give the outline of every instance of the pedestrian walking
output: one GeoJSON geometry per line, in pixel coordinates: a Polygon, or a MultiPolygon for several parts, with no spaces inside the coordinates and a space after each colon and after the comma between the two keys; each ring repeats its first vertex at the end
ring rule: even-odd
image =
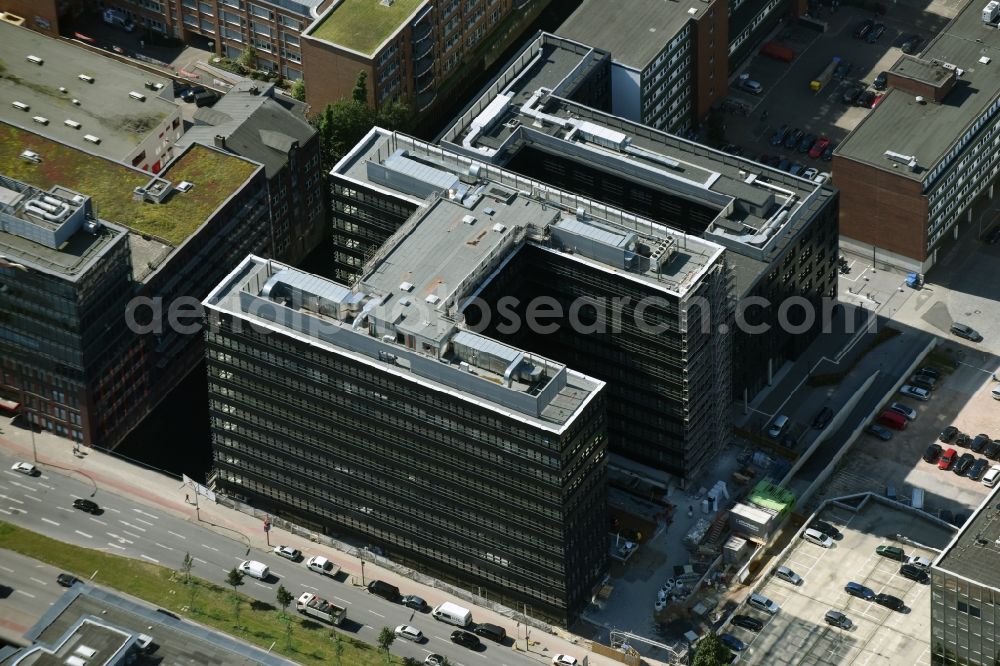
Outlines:
{"type": "Polygon", "coordinates": [[[185,501],[186,503],[190,503],[189,494],[185,494],[185,501]]]}

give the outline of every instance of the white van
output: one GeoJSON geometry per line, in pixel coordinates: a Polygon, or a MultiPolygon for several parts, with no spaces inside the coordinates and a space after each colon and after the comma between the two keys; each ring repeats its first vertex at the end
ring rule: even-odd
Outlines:
{"type": "Polygon", "coordinates": [[[775,439],[781,435],[788,422],[788,417],[784,415],[779,415],[773,421],[767,431],[768,436],[775,439]]]}
{"type": "Polygon", "coordinates": [[[811,528],[807,528],[802,534],[802,538],[810,542],[823,547],[828,548],[832,547],[834,542],[831,538],[815,529],[811,528]]]}
{"type": "Polygon", "coordinates": [[[472,616],[471,611],[450,602],[444,602],[432,610],[432,614],[435,619],[450,624],[462,627],[468,627],[472,622],[472,616]]]}
{"type": "Polygon", "coordinates": [[[250,576],[259,580],[266,580],[269,576],[269,567],[261,562],[251,560],[242,561],[238,566],[238,570],[242,573],[250,576]]]}
{"type": "Polygon", "coordinates": [[[994,487],[1000,479],[1000,465],[993,465],[982,478],[982,484],[988,487],[994,487]]]}
{"type": "Polygon", "coordinates": [[[919,488],[913,488],[910,504],[914,509],[922,510],[924,506],[924,497],[925,493],[923,489],[919,488]]]}

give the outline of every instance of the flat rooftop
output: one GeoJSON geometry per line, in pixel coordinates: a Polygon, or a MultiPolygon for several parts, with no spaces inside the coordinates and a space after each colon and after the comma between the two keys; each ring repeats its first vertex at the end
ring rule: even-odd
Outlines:
{"type": "Polygon", "coordinates": [[[63,666],[70,663],[67,658],[76,655],[90,666],[119,662],[112,659],[114,650],[122,648],[140,634],[151,635],[155,647],[150,654],[137,656],[132,666],[152,666],[156,664],[211,664],[215,666],[293,666],[293,662],[266,653],[237,640],[203,627],[159,613],[153,609],[100,589],[78,584],[66,592],[25,635],[36,644],[24,649],[3,664],[9,664],[20,659],[19,666],[63,666]],[[91,657],[83,658],[79,651],[81,646],[95,650],[91,657]]]}
{"type": "Polygon", "coordinates": [[[557,35],[608,51],[615,62],[642,71],[663,49],[689,20],[697,18],[706,12],[711,4],[702,0],[631,0],[623,5],[605,0],[583,0],[582,4],[556,31],[557,35]]]}
{"type": "Polygon", "coordinates": [[[997,27],[984,24],[981,18],[983,3],[970,2],[920,54],[924,64],[914,62],[914,58],[903,56],[892,69],[920,79],[932,76],[935,68],[961,69],[962,73],[951,90],[939,104],[929,101],[918,103],[914,95],[898,89],[891,89],[880,103],[837,147],[835,155],[859,161],[916,181],[925,181],[931,172],[980,116],[984,115],[1000,94],[1000,32],[997,27]],[[886,150],[916,158],[917,166],[915,171],[886,157],[886,150]]]}
{"type": "Polygon", "coordinates": [[[1000,590],[1000,485],[992,490],[934,563],[934,567],[993,589],[1000,590]]]}
{"type": "Polygon", "coordinates": [[[442,326],[433,338],[427,335],[421,319],[433,306],[405,310],[399,300],[412,290],[396,287],[391,294],[367,293],[251,254],[204,299],[205,306],[308,344],[309,346],[348,358],[428,389],[450,395],[454,399],[470,402],[530,425],[559,434],[568,427],[605,385],[602,381],[574,371],[554,361],[510,347],[452,324],[442,326]],[[414,335],[404,325],[412,319],[417,323],[414,335]]]}
{"type": "Polygon", "coordinates": [[[305,36],[325,41],[340,47],[368,56],[374,55],[378,47],[406,24],[428,0],[394,0],[389,6],[377,0],[341,0],[334,5],[310,27],[305,32],[305,36]]]}
{"type": "Polygon", "coordinates": [[[0,121],[26,126],[34,124],[38,133],[71,146],[84,147],[96,154],[121,160],[132,152],[151,131],[177,110],[171,80],[91,52],[83,48],[45,36],[37,32],[0,21],[0,40],[4,45],[0,65],[0,121]],[[133,91],[145,95],[145,102],[132,99],[128,94],[133,91]],[[100,145],[85,140],[87,134],[100,137],[100,145]],[[67,119],[80,123],[80,129],[74,129],[64,124],[67,119]],[[11,105],[14,101],[29,105],[26,112],[11,105]],[[48,118],[47,126],[33,121],[34,116],[48,118]],[[79,75],[92,77],[93,83],[80,80],[79,75]],[[43,64],[28,61],[28,56],[39,58],[43,64]],[[146,82],[159,89],[147,89],[146,82]]]}
{"type": "Polygon", "coordinates": [[[144,172],[5,123],[0,122],[0,173],[44,190],[59,185],[91,197],[97,217],[127,228],[141,235],[151,235],[177,246],[192,234],[262,166],[239,157],[198,144],[192,145],[157,176],[176,185],[184,181],[194,184],[188,192],[174,191],[159,205],[133,199],[134,189],[148,184],[153,176],[144,172]],[[19,156],[26,149],[40,155],[41,162],[28,161],[19,156]]]}

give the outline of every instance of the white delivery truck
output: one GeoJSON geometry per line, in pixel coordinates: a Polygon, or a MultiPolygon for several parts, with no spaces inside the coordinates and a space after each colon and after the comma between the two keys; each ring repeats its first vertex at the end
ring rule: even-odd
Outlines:
{"type": "Polygon", "coordinates": [[[461,627],[468,627],[472,622],[472,616],[471,611],[450,602],[444,602],[432,610],[432,614],[435,619],[454,625],[461,627]]]}
{"type": "Polygon", "coordinates": [[[337,576],[340,571],[339,567],[331,562],[327,558],[320,556],[313,556],[306,561],[306,565],[309,570],[332,577],[337,576]]]}
{"type": "Polygon", "coordinates": [[[315,618],[334,625],[339,626],[346,617],[346,609],[342,607],[335,605],[321,598],[314,594],[308,592],[303,594],[296,600],[296,608],[299,613],[315,618]]]}

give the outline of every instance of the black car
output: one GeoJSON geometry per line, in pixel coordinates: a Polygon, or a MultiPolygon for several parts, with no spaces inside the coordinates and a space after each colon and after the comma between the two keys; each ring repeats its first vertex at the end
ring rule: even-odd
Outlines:
{"type": "Polygon", "coordinates": [[[832,409],[828,407],[825,407],[819,411],[812,422],[812,427],[816,429],[822,429],[826,427],[832,419],[833,415],[832,409]]]}
{"type": "Polygon", "coordinates": [[[942,452],[942,447],[937,444],[932,444],[928,446],[923,455],[923,461],[930,463],[936,463],[942,452]]]}
{"type": "Polygon", "coordinates": [[[66,573],[60,573],[57,577],[57,583],[64,587],[71,587],[80,580],[70,574],[66,573]]]}
{"type": "Polygon", "coordinates": [[[943,430],[939,436],[938,440],[944,443],[949,443],[953,441],[959,433],[958,429],[954,425],[949,425],[943,430]]]}
{"type": "Polygon", "coordinates": [[[873,91],[866,90],[860,94],[855,103],[857,106],[865,108],[871,108],[873,102],[874,102],[876,95],[873,91]]]}
{"type": "Polygon", "coordinates": [[[797,148],[798,152],[803,154],[808,153],[818,138],[816,134],[810,133],[804,136],[800,141],[797,148]]]}
{"type": "Polygon", "coordinates": [[[775,167],[776,168],[782,171],[787,171],[791,164],[790,160],[786,159],[781,159],[775,167]]]}
{"type": "Polygon", "coordinates": [[[887,88],[887,72],[882,71],[874,80],[873,86],[876,90],[883,91],[887,88]]]}
{"type": "Polygon", "coordinates": [[[845,60],[841,60],[841,61],[836,67],[833,74],[833,77],[838,80],[846,78],[854,66],[849,62],[845,60]]]}
{"type": "Polygon", "coordinates": [[[939,380],[941,376],[940,370],[932,366],[925,366],[918,369],[915,374],[927,376],[935,380],[939,380]]]}
{"type": "Polygon", "coordinates": [[[959,337],[975,342],[981,342],[983,338],[979,333],[970,327],[964,324],[956,322],[951,325],[950,329],[951,333],[959,337]]]}
{"type": "Polygon", "coordinates": [[[996,440],[993,440],[986,445],[983,451],[983,455],[992,460],[997,460],[1000,456],[1000,441],[996,440]]]}
{"type": "Polygon", "coordinates": [[[838,540],[842,538],[842,533],[834,526],[822,520],[813,520],[809,527],[818,531],[832,539],[838,540]]]}
{"type": "Polygon", "coordinates": [[[794,150],[798,143],[803,137],[805,133],[803,130],[797,128],[789,134],[784,143],[784,147],[789,150],[794,150]]]}
{"type": "Polygon", "coordinates": [[[918,51],[924,40],[920,35],[913,34],[906,37],[901,44],[902,51],[906,54],[912,55],[918,51]]]}
{"type": "Polygon", "coordinates": [[[787,125],[783,125],[775,131],[770,140],[770,144],[774,146],[778,146],[782,144],[785,140],[789,132],[789,129],[787,125]]]}
{"type": "Polygon", "coordinates": [[[864,39],[874,26],[874,19],[866,19],[856,26],[853,34],[856,39],[864,39]]]}
{"type": "Polygon", "coordinates": [[[900,568],[899,573],[904,577],[919,583],[925,583],[929,581],[929,576],[926,570],[913,564],[903,564],[900,568]]]}
{"type": "Polygon", "coordinates": [[[469,632],[460,630],[452,631],[450,638],[452,642],[467,648],[470,649],[476,649],[480,647],[481,643],[477,636],[469,632]]]}
{"type": "Polygon", "coordinates": [[[989,461],[984,458],[977,459],[969,470],[968,475],[969,478],[977,481],[980,480],[990,466],[989,461]]]}
{"type": "Polygon", "coordinates": [[[964,453],[955,461],[952,471],[957,475],[962,476],[966,474],[972,466],[976,459],[974,455],[970,453],[964,453]]]}
{"type": "Polygon", "coordinates": [[[865,89],[859,85],[852,85],[842,94],[842,101],[846,104],[851,105],[855,104],[858,98],[865,89]]]}
{"type": "Polygon", "coordinates": [[[821,159],[828,162],[832,160],[833,155],[836,144],[832,143],[822,152],[821,159]]]}
{"type": "Polygon", "coordinates": [[[206,92],[206,89],[202,86],[196,86],[186,89],[181,95],[181,99],[185,102],[193,102],[198,94],[206,92]]]}
{"type": "Polygon", "coordinates": [[[988,435],[981,433],[980,432],[972,441],[969,446],[970,450],[976,453],[981,453],[984,449],[987,443],[991,441],[988,435]]]}
{"type": "Polygon", "coordinates": [[[100,511],[98,504],[88,499],[82,499],[78,498],[73,501],[73,507],[88,513],[94,514],[98,514],[100,511]]]}
{"type": "Polygon", "coordinates": [[[415,610],[422,611],[427,607],[426,601],[421,597],[414,595],[405,595],[401,597],[400,602],[405,606],[415,610]]]}
{"type": "Polygon", "coordinates": [[[885,31],[887,27],[882,23],[876,23],[868,32],[865,38],[868,43],[875,44],[885,31]]]}
{"type": "Polygon", "coordinates": [[[736,615],[731,619],[731,624],[754,632],[758,632],[762,629],[764,625],[763,621],[748,615],[736,615]]]}
{"type": "Polygon", "coordinates": [[[971,439],[967,434],[960,432],[956,435],[955,442],[956,445],[962,447],[968,447],[971,439]]]}
{"type": "Polygon", "coordinates": [[[897,597],[888,594],[880,593],[874,599],[875,603],[886,607],[896,611],[902,611],[905,609],[905,605],[903,601],[897,597]]]}

